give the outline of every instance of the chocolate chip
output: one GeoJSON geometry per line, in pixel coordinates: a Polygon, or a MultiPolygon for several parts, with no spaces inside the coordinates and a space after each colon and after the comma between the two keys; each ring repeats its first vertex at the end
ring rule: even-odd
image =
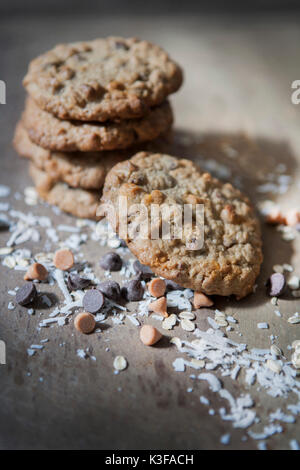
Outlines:
{"type": "Polygon", "coordinates": [[[122,288],[122,294],[127,301],[139,301],[143,299],[144,292],[144,288],[139,280],[132,280],[127,283],[127,285],[122,288]]]}
{"type": "Polygon", "coordinates": [[[119,239],[120,241],[120,247],[125,248],[127,248],[127,244],[126,243],[123,239],[119,239]]]}
{"type": "Polygon", "coordinates": [[[76,273],[70,273],[67,280],[67,284],[70,291],[77,290],[77,289],[81,290],[87,288],[91,283],[92,282],[88,279],[82,277],[76,273]]]}
{"type": "Polygon", "coordinates": [[[5,220],[0,218],[0,229],[1,231],[8,230],[10,228],[10,224],[9,222],[5,220]]]}
{"type": "Polygon", "coordinates": [[[24,306],[32,302],[35,298],[37,294],[37,291],[35,286],[32,282],[28,282],[19,288],[16,294],[16,302],[21,305],[24,306]]]}
{"type": "Polygon", "coordinates": [[[113,281],[102,281],[97,287],[98,290],[104,295],[108,298],[115,301],[119,301],[121,296],[121,291],[120,286],[117,282],[113,281]]]}
{"type": "Polygon", "coordinates": [[[154,274],[151,269],[147,266],[142,264],[137,260],[133,262],[133,267],[135,271],[138,275],[140,280],[144,280],[147,281],[154,277],[154,274]]]}
{"type": "Polygon", "coordinates": [[[268,281],[269,291],[269,295],[273,297],[277,297],[283,294],[285,287],[286,284],[284,275],[281,273],[273,273],[270,277],[268,281]]]}
{"type": "Polygon", "coordinates": [[[167,290],[171,291],[172,290],[184,290],[184,288],[183,287],[179,285],[175,282],[174,281],[165,279],[165,282],[167,290]]]}
{"type": "Polygon", "coordinates": [[[104,303],[104,297],[102,293],[99,290],[95,289],[89,289],[85,294],[83,298],[83,308],[90,313],[97,314],[95,313],[99,312],[102,307],[104,303]]]}
{"type": "Polygon", "coordinates": [[[122,260],[120,256],[116,253],[114,252],[110,252],[106,254],[101,258],[99,263],[101,268],[108,271],[120,271],[122,267],[122,260]]]}

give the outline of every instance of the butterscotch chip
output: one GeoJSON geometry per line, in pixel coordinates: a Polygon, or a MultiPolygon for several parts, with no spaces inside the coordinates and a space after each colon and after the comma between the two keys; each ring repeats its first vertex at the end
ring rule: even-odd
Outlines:
{"type": "Polygon", "coordinates": [[[159,278],[155,278],[148,283],[148,290],[151,295],[158,298],[163,296],[164,295],[166,290],[166,286],[165,281],[159,278]]]}
{"type": "Polygon", "coordinates": [[[37,295],[37,291],[35,286],[33,282],[28,282],[22,286],[17,290],[16,297],[16,302],[21,305],[24,306],[29,304],[33,302],[37,295]]]}
{"type": "Polygon", "coordinates": [[[54,264],[56,268],[60,269],[65,271],[71,269],[74,264],[74,257],[72,252],[68,249],[61,249],[56,252],[54,256],[54,264]]]}
{"type": "Polygon", "coordinates": [[[160,298],[150,303],[148,306],[149,311],[155,312],[156,313],[161,314],[166,317],[168,316],[167,311],[167,301],[166,297],[160,297],[160,298]]]}
{"type": "Polygon", "coordinates": [[[38,263],[33,263],[28,269],[24,277],[24,280],[38,280],[42,281],[46,280],[48,276],[48,272],[47,270],[42,264],[38,263]]]}
{"type": "Polygon", "coordinates": [[[162,338],[162,334],[154,327],[150,325],[143,325],[140,331],[140,338],[144,345],[151,346],[155,344],[162,338]]]}
{"type": "Polygon", "coordinates": [[[195,308],[208,307],[212,306],[213,305],[213,301],[208,297],[204,294],[199,292],[195,292],[194,295],[193,303],[195,308]]]}
{"type": "Polygon", "coordinates": [[[95,319],[93,315],[87,312],[82,312],[77,315],[74,321],[75,328],[80,332],[86,334],[88,334],[94,331],[96,324],[96,323],[95,319]]]}

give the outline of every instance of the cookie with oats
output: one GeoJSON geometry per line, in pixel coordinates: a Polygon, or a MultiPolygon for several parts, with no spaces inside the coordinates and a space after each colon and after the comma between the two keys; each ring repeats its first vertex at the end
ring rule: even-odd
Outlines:
{"type": "Polygon", "coordinates": [[[29,94],[37,103],[40,107],[62,119],[71,119],[87,121],[103,121],[119,119],[129,119],[143,116],[150,107],[161,105],[168,95],[178,90],[183,80],[181,68],[172,60],[162,48],[147,41],[134,38],[110,37],[91,41],[57,45],[55,48],[39,56],[31,62],[23,83],[29,94]]]}
{"type": "Polygon", "coordinates": [[[50,179],[45,172],[41,170],[31,163],[29,167],[29,171],[31,178],[32,178],[39,196],[45,201],[50,204],[59,207],[62,211],[81,218],[87,218],[95,220],[99,219],[96,214],[100,195],[99,190],[89,190],[78,188],[72,188],[64,183],[58,182],[54,182],[50,179]]]}
{"type": "Polygon", "coordinates": [[[147,113],[142,118],[103,123],[61,120],[38,107],[32,99],[28,97],[22,120],[31,140],[40,146],[53,151],[79,151],[84,152],[108,150],[124,149],[137,144],[155,139],[169,130],[173,122],[173,116],[171,106],[167,101],[156,107],[149,109],[147,113]]]}
{"type": "MultiPolygon", "coordinates": [[[[140,152],[129,160],[120,163],[111,169],[106,178],[99,213],[104,210],[109,221],[119,234],[121,227],[121,220],[117,216],[114,224],[113,210],[107,210],[107,204],[117,211],[120,196],[126,196],[128,205],[127,226],[127,234],[123,232],[120,236],[125,240],[129,248],[143,265],[147,265],[158,275],[176,282],[180,285],[210,295],[234,296],[241,298],[252,292],[255,280],[259,273],[262,260],[262,246],[260,228],[249,199],[229,183],[224,183],[212,177],[209,173],[201,171],[191,160],[179,159],[168,155],[145,152],[140,152]],[[134,216],[140,206],[132,206],[140,203],[149,208],[145,216],[150,228],[150,209],[153,203],[161,208],[172,207],[183,209],[184,204],[192,204],[192,218],[187,231],[183,231],[182,237],[174,237],[153,239],[148,230],[141,236],[130,229],[135,221],[134,216]],[[202,245],[195,244],[194,232],[197,228],[195,221],[195,204],[202,204],[204,209],[204,222],[202,226],[204,239],[202,245]]],[[[160,231],[165,220],[163,215],[155,221],[160,231]]],[[[175,216],[170,221],[175,225],[175,216]]]]}
{"type": "Polygon", "coordinates": [[[63,153],[65,152],[54,152],[45,149],[33,143],[30,139],[26,131],[22,122],[19,122],[16,128],[14,140],[14,146],[20,155],[31,160],[35,166],[46,173],[49,180],[56,182],[65,182],[70,186],[75,188],[90,189],[98,189],[102,188],[107,173],[114,165],[130,156],[130,153],[122,151],[90,152],[83,153],[75,152],[63,153]]]}

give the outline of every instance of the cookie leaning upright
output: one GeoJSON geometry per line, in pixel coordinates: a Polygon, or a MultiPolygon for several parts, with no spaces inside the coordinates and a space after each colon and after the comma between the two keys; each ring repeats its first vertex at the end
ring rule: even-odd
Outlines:
{"type": "Polygon", "coordinates": [[[68,119],[88,121],[103,121],[121,119],[130,119],[143,116],[149,108],[159,105],[165,100],[168,95],[178,90],[182,83],[182,72],[180,68],[167,54],[162,48],[147,41],[131,38],[127,39],[115,37],[109,37],[88,42],[81,42],[59,45],[32,61],[23,83],[29,94],[41,108],[53,114],[61,119],[68,119]]]}
{"type": "MultiPolygon", "coordinates": [[[[206,294],[227,296],[232,294],[241,298],[252,292],[255,280],[259,273],[262,257],[260,228],[249,199],[229,183],[223,183],[200,169],[190,160],[176,158],[168,155],[140,152],[129,160],[118,164],[110,170],[106,178],[103,190],[102,203],[112,205],[118,215],[119,196],[126,196],[128,205],[127,228],[133,223],[130,207],[134,204],[142,204],[149,208],[147,212],[148,226],[150,226],[151,205],[168,206],[176,205],[182,208],[186,204],[203,204],[204,208],[203,245],[198,249],[193,249],[193,238],[183,232],[182,237],[167,239],[160,237],[154,240],[149,233],[142,238],[131,233],[122,233],[122,237],[141,263],[147,265],[158,275],[174,281],[180,285],[206,294]]],[[[113,211],[107,211],[106,215],[110,223],[114,225],[119,232],[121,225],[118,217],[115,226],[113,216],[113,211]]]]}

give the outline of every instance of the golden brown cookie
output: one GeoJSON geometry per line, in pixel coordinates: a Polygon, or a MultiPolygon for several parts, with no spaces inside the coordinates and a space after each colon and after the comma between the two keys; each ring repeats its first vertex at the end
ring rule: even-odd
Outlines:
{"type": "Polygon", "coordinates": [[[103,123],[60,120],[53,115],[39,108],[31,98],[28,98],[22,120],[30,138],[33,142],[40,146],[53,151],[77,151],[86,152],[108,150],[124,149],[137,144],[155,139],[169,130],[173,121],[173,116],[170,104],[166,101],[159,106],[150,109],[143,118],[103,123]]]}
{"type": "MultiPolygon", "coordinates": [[[[113,213],[118,213],[119,196],[127,197],[128,210],[127,221],[128,234],[121,232],[120,217],[118,217],[115,228],[141,263],[150,267],[158,275],[174,281],[180,285],[210,295],[214,294],[226,296],[234,294],[237,298],[241,298],[252,292],[255,280],[259,273],[262,257],[260,228],[249,199],[229,183],[225,184],[202,171],[191,161],[184,159],[178,159],[169,155],[140,152],[128,161],[121,162],[111,169],[106,178],[101,203],[105,203],[106,215],[110,223],[114,225],[113,213]],[[174,236],[164,240],[160,235],[156,240],[148,229],[141,237],[139,232],[130,231],[135,220],[134,216],[141,213],[134,204],[142,204],[147,208],[146,219],[149,228],[152,204],[156,204],[161,210],[172,206],[180,209],[182,217],[184,204],[192,204],[193,217],[187,232],[183,231],[182,236],[174,236]],[[195,223],[195,212],[196,204],[204,208],[203,244],[197,245],[194,235],[198,235],[195,223]],[[114,210],[106,211],[109,203],[114,210]]],[[[161,230],[162,222],[168,222],[163,214],[157,227],[161,230]]],[[[175,227],[175,217],[171,219],[171,228],[175,227]]]]}
{"type": "Polygon", "coordinates": [[[54,152],[45,149],[33,143],[28,136],[22,122],[19,122],[16,128],[14,140],[14,146],[20,155],[31,160],[35,166],[46,173],[49,180],[53,182],[65,182],[70,186],[75,188],[90,189],[99,189],[103,186],[106,174],[115,164],[130,156],[130,152],[121,151],[91,152],[82,153],[78,152],[54,152]]]}
{"type": "Polygon", "coordinates": [[[78,188],[77,189],[69,187],[67,184],[63,183],[50,181],[46,173],[37,168],[34,164],[30,163],[29,170],[30,175],[32,178],[39,196],[48,203],[59,207],[63,211],[73,215],[77,217],[98,220],[96,213],[101,191],[91,190],[86,190],[78,188]]]}
{"type": "Polygon", "coordinates": [[[27,74],[24,80],[24,85],[31,97],[37,102],[40,107],[62,119],[71,119],[87,121],[103,121],[119,119],[131,119],[143,116],[150,107],[161,105],[168,95],[178,90],[182,83],[182,72],[180,68],[167,54],[163,49],[149,42],[133,38],[126,39],[117,37],[109,37],[86,42],[80,42],[60,45],[36,58],[31,63],[27,74]]]}

